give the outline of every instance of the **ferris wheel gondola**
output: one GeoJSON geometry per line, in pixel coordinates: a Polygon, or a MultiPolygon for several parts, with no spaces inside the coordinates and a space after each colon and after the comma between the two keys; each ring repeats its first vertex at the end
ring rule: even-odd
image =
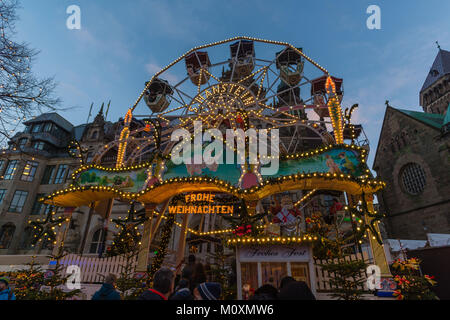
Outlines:
{"type": "MultiPolygon", "coordinates": [[[[314,103],[317,107],[314,109],[321,119],[322,118],[329,117],[329,111],[326,106],[328,102],[328,98],[326,86],[327,76],[322,76],[311,81],[311,95],[313,98],[314,103]]],[[[344,92],[343,89],[343,79],[334,77],[331,77],[335,85],[336,89],[336,94],[340,102],[342,102],[344,92]]]]}
{"type": "Polygon", "coordinates": [[[247,76],[252,72],[255,66],[255,60],[254,62],[255,55],[254,42],[249,40],[241,40],[230,45],[231,58],[234,65],[235,73],[239,78],[247,76]]]}
{"type": "Polygon", "coordinates": [[[200,85],[206,84],[210,77],[209,73],[207,72],[209,67],[212,66],[207,52],[201,51],[195,51],[185,57],[186,69],[191,81],[195,85],[200,85]]]}
{"type": "Polygon", "coordinates": [[[145,93],[144,98],[145,102],[152,112],[157,113],[164,111],[170,104],[170,99],[169,97],[173,92],[170,85],[167,81],[162,79],[156,78],[149,86],[145,93]]]}
{"type": "MultiPolygon", "coordinates": [[[[294,86],[298,84],[301,80],[303,76],[304,60],[302,56],[296,51],[291,48],[286,48],[285,50],[281,51],[276,54],[276,65],[280,72],[280,77],[286,84],[290,86],[294,86]]],[[[302,51],[302,48],[296,48],[300,51],[302,51]]]]}

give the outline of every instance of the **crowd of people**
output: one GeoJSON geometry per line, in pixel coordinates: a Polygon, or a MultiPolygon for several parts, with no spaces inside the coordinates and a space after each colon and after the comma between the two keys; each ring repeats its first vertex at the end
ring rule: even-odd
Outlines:
{"type": "MultiPolygon", "coordinates": [[[[216,282],[209,281],[208,273],[205,267],[202,263],[197,263],[194,255],[190,255],[187,263],[180,275],[176,276],[171,269],[164,267],[158,270],[154,275],[152,288],[146,289],[143,294],[139,297],[139,300],[221,300],[222,288],[220,284],[216,282]]],[[[297,281],[293,278],[288,276],[281,279],[279,289],[271,284],[265,284],[256,290],[249,300],[314,300],[316,299],[306,283],[302,281],[297,281]]],[[[107,275],[101,288],[93,295],[92,300],[121,300],[120,293],[115,289],[117,279],[114,274],[107,275]]],[[[16,298],[9,286],[9,279],[3,276],[0,280],[0,300],[15,300],[16,298]]]]}
{"type": "MultiPolygon", "coordinates": [[[[176,276],[172,270],[164,267],[158,270],[154,275],[152,288],[147,289],[139,298],[139,300],[221,300],[222,289],[220,283],[208,281],[205,266],[201,263],[196,263],[195,255],[189,255],[187,264],[183,269],[180,275],[176,276]]],[[[293,278],[288,276],[281,279],[279,289],[270,284],[266,284],[257,289],[250,300],[314,300],[316,299],[306,283],[302,281],[297,281],[293,278]]],[[[108,275],[100,290],[95,293],[91,300],[120,300],[120,296],[114,288],[116,279],[114,275],[108,275]]]]}

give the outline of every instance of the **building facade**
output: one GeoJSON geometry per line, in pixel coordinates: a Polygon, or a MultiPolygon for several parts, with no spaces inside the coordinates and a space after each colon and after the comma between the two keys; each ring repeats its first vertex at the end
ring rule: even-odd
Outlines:
{"type": "Polygon", "coordinates": [[[389,238],[412,239],[426,239],[426,233],[450,233],[450,136],[449,132],[450,118],[448,111],[450,93],[449,86],[450,62],[450,52],[440,49],[435,61],[420,93],[420,99],[424,112],[419,112],[394,108],[388,105],[386,111],[374,162],[373,168],[377,173],[379,177],[386,181],[387,186],[378,196],[381,208],[387,215],[385,222],[389,238]]]}
{"type": "MultiPolygon", "coordinates": [[[[86,149],[85,160],[89,161],[97,148],[115,137],[112,132],[113,124],[105,120],[101,109],[92,123],[75,126],[56,113],[46,113],[24,123],[25,127],[24,131],[16,134],[9,142],[9,148],[3,150],[0,157],[0,254],[23,254],[40,252],[47,253],[52,249],[52,244],[44,242],[37,247],[31,247],[33,232],[28,222],[31,220],[44,219],[49,212],[55,211],[62,212],[61,209],[40,203],[38,199],[45,195],[68,185],[71,172],[79,166],[79,160],[70,156],[67,149],[69,142],[74,139],[81,142],[82,147],[86,149]]],[[[79,248],[83,228],[87,219],[89,208],[77,208],[75,212],[66,237],[66,245],[75,253],[79,248]]],[[[92,230],[86,230],[91,243],[94,236],[99,237],[98,229],[102,229],[103,224],[95,218],[92,222],[92,230]]],[[[90,250],[88,245],[85,250],[90,250]]]]}

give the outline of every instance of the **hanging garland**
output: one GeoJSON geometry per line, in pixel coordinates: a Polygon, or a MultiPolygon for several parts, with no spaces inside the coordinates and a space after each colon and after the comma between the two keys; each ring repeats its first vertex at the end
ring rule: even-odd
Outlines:
{"type": "Polygon", "coordinates": [[[161,230],[161,237],[160,246],[156,253],[149,271],[149,279],[152,279],[156,271],[161,268],[164,259],[166,255],[167,248],[169,243],[172,232],[172,228],[174,224],[175,220],[175,214],[170,214],[161,230]]]}

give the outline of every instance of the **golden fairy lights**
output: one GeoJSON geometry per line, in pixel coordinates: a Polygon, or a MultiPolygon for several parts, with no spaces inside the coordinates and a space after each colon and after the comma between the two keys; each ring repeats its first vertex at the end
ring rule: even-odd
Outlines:
{"type": "Polygon", "coordinates": [[[315,235],[310,235],[306,234],[302,236],[292,237],[281,236],[277,237],[267,237],[263,236],[255,237],[245,237],[231,238],[227,240],[227,245],[237,245],[241,244],[243,245],[247,244],[251,245],[260,244],[284,244],[295,243],[310,242],[318,240],[318,237],[315,235]]]}
{"type": "Polygon", "coordinates": [[[326,82],[326,88],[329,98],[328,104],[329,112],[334,132],[336,144],[344,144],[343,131],[342,111],[341,109],[339,100],[336,93],[336,87],[334,82],[330,76],[328,76],[326,82]]]}

